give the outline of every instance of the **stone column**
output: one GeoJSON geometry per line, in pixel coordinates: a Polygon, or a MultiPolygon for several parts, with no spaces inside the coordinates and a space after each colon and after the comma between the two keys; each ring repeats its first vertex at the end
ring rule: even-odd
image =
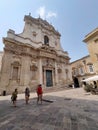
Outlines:
{"type": "Polygon", "coordinates": [[[43,60],[39,59],[39,83],[42,84],[43,83],[42,80],[43,82],[42,75],[43,77],[42,66],[42,61],[43,60]]]}
{"type": "Polygon", "coordinates": [[[21,81],[21,85],[27,86],[29,84],[30,78],[30,61],[29,57],[23,57],[22,59],[22,63],[21,74],[21,78],[20,76],[21,81]]]}
{"type": "Polygon", "coordinates": [[[1,94],[2,92],[2,91],[7,89],[9,87],[10,79],[10,70],[11,72],[10,68],[11,69],[10,65],[11,67],[10,61],[11,63],[11,55],[8,53],[4,52],[4,54],[2,60],[1,74],[0,86],[1,94]]]}
{"type": "Polygon", "coordinates": [[[59,84],[58,83],[58,72],[57,67],[57,63],[55,61],[55,85],[59,84]]]}

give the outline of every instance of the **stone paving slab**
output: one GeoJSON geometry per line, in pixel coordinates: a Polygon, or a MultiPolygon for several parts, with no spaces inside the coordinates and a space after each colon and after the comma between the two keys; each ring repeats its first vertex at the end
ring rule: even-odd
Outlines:
{"type": "Polygon", "coordinates": [[[37,104],[36,101],[36,94],[32,93],[30,97],[30,104],[26,105],[24,99],[24,94],[19,94],[18,96],[17,107],[13,107],[10,100],[10,95],[4,97],[0,96],[0,130],[98,130],[98,98],[96,95],[86,94],[81,87],[78,89],[68,90],[57,92],[53,92],[44,94],[44,99],[54,101],[52,102],[43,101],[43,104],[37,104]]]}

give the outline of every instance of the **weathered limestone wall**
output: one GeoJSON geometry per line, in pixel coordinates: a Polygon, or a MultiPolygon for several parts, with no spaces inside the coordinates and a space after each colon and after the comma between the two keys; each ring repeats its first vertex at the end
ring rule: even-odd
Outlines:
{"type": "Polygon", "coordinates": [[[11,93],[17,87],[19,92],[23,92],[26,86],[30,87],[31,91],[35,90],[38,84],[42,84],[43,88],[46,89],[49,87],[59,87],[66,86],[70,80],[71,74],[69,65],[69,61],[70,59],[67,52],[63,51],[63,50],[60,43],[60,36],[61,36],[59,32],[55,30],[53,26],[49,24],[46,20],[42,20],[41,18],[36,19],[31,17],[32,16],[25,16],[24,19],[25,23],[24,27],[23,32],[19,34],[15,34],[15,31],[14,31],[10,29],[7,33],[7,37],[3,38],[4,48],[4,54],[2,62],[2,67],[0,85],[0,91],[6,90],[8,92],[6,93],[11,93]]]}

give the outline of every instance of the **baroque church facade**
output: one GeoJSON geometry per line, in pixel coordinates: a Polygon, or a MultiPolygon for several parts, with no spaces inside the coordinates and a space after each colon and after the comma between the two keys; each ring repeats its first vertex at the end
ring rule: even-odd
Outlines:
{"type": "Polygon", "coordinates": [[[4,46],[4,50],[2,60],[1,70],[0,77],[0,89],[1,93],[4,89],[7,93],[11,93],[17,87],[19,92],[23,92],[25,88],[25,87],[29,86],[32,92],[35,88],[36,88],[38,84],[42,84],[43,88],[47,89],[51,87],[59,87],[66,86],[70,80],[71,75],[69,63],[70,59],[67,52],[62,49],[60,42],[60,36],[61,36],[59,32],[55,30],[55,28],[45,20],[43,20],[40,18],[34,18],[27,14],[24,18],[25,25],[24,26],[23,32],[19,34],[15,34],[15,31],[14,31],[10,29],[7,33],[7,37],[4,37],[3,40],[4,46]]]}

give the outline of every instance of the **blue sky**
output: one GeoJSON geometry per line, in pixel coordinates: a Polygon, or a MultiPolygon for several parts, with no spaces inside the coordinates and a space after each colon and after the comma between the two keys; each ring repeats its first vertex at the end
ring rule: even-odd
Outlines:
{"type": "Polygon", "coordinates": [[[24,20],[24,15],[29,15],[27,14],[31,13],[31,16],[36,18],[40,16],[41,18],[45,19],[54,26],[56,30],[58,30],[61,34],[61,44],[64,50],[64,51],[68,51],[71,61],[74,61],[83,57],[89,54],[87,48],[86,44],[82,42],[85,36],[86,35],[97,27],[98,27],[98,0],[23,0],[0,0],[0,51],[2,51],[4,46],[2,41],[2,37],[6,37],[7,35],[7,31],[10,29],[14,30],[16,33],[20,33],[23,31],[24,23],[23,18],[24,20]]]}

